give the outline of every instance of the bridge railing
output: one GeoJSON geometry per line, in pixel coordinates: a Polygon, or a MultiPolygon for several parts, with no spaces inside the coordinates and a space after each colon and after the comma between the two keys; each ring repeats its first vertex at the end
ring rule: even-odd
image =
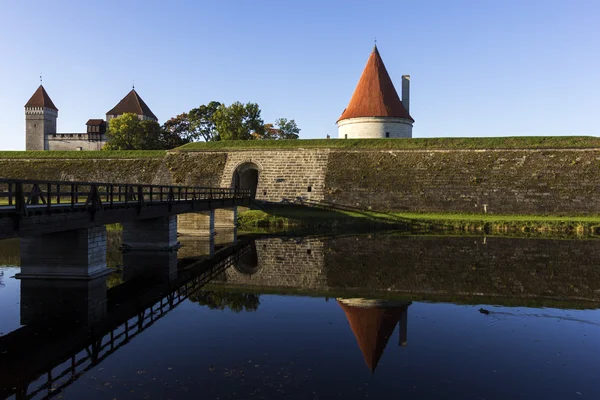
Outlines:
{"type": "Polygon", "coordinates": [[[251,191],[242,189],[186,186],[153,185],[118,183],[86,182],[51,181],[0,179],[0,214],[6,212],[25,214],[34,209],[38,211],[69,208],[71,209],[80,208],[95,210],[118,207],[143,206],[158,204],[172,204],[178,202],[247,198],[251,196],[251,191]]]}

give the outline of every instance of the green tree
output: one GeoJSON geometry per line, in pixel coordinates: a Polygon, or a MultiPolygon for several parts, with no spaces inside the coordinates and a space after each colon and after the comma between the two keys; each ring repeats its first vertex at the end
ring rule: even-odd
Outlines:
{"type": "Polygon", "coordinates": [[[236,102],[228,106],[220,105],[214,113],[213,118],[215,128],[220,140],[248,140],[253,138],[253,132],[259,135],[264,134],[264,122],[260,117],[261,112],[259,106],[255,103],[242,104],[241,102],[236,102]]]}
{"type": "Polygon", "coordinates": [[[289,120],[289,121],[285,118],[280,118],[275,120],[275,124],[265,124],[264,129],[262,135],[254,131],[252,135],[254,139],[269,139],[273,140],[282,139],[298,139],[300,130],[294,120],[289,120]]]}
{"type": "Polygon", "coordinates": [[[102,149],[109,150],[153,150],[168,149],[180,146],[188,142],[175,132],[163,129],[156,121],[148,120],[140,120],[136,114],[132,113],[126,113],[110,120],[107,135],[107,142],[102,149]]]}
{"type": "Polygon", "coordinates": [[[163,125],[163,130],[171,136],[175,136],[180,137],[182,141],[186,141],[186,143],[193,140],[194,133],[193,133],[189,119],[189,113],[183,113],[166,121],[163,125]]]}
{"type": "Polygon", "coordinates": [[[162,129],[158,123],[154,121],[141,121],[135,113],[126,113],[110,120],[107,135],[107,142],[103,148],[109,150],[134,150],[157,149],[162,149],[161,138],[162,129]]]}
{"type": "Polygon", "coordinates": [[[215,112],[222,104],[212,100],[208,105],[202,105],[187,112],[176,116],[170,119],[163,124],[163,129],[170,135],[170,140],[175,141],[177,136],[184,144],[193,141],[200,141],[198,140],[211,141],[218,140],[218,136],[216,132],[213,116],[215,112]]]}
{"type": "Polygon", "coordinates": [[[207,105],[202,105],[189,111],[189,119],[191,130],[194,132],[192,140],[197,140],[201,138],[205,141],[212,141],[219,140],[219,136],[217,133],[214,118],[215,113],[222,104],[216,101],[212,101],[207,105]]]}

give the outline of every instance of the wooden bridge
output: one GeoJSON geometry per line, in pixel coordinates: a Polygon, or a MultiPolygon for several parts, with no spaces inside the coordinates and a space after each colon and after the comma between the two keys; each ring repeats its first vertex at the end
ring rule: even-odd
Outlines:
{"type": "Polygon", "coordinates": [[[251,190],[226,188],[129,184],[113,183],[26,180],[0,179],[0,239],[18,236],[36,235],[129,221],[133,221],[193,212],[247,205],[253,200],[251,190]]]}

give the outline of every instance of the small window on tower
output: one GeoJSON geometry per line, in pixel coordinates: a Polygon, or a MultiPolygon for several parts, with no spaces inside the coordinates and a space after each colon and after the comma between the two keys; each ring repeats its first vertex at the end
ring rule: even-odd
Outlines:
{"type": "Polygon", "coordinates": [[[390,137],[390,133],[388,132],[385,133],[387,139],[388,138],[390,137]]]}

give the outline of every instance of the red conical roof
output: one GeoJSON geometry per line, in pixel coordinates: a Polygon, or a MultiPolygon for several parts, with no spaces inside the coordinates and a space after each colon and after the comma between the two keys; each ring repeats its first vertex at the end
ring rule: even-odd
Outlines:
{"type": "Polygon", "coordinates": [[[345,314],[356,339],[365,361],[371,372],[374,372],[390,337],[393,333],[394,329],[406,307],[359,307],[346,304],[338,300],[338,302],[345,314]]]}
{"type": "Polygon", "coordinates": [[[137,115],[143,115],[151,118],[157,121],[157,118],[135,90],[136,89],[132,89],[115,107],[106,113],[108,115],[121,115],[125,113],[133,113],[137,115]]]}
{"type": "Polygon", "coordinates": [[[352,97],[347,107],[342,114],[338,121],[351,118],[364,117],[394,117],[410,119],[414,121],[402,104],[383,62],[376,46],[375,46],[372,52],[352,97]]]}
{"type": "Polygon", "coordinates": [[[52,101],[42,85],[40,85],[26,104],[25,107],[43,107],[51,109],[58,111],[58,110],[52,101]]]}

